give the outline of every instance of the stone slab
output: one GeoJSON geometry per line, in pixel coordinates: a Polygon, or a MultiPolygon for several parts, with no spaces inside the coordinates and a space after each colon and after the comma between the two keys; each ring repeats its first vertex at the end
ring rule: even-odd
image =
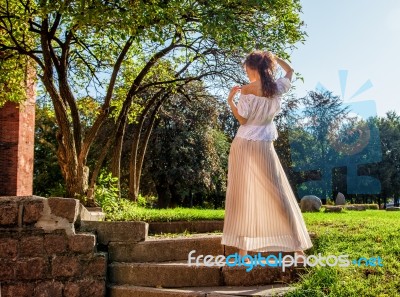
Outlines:
{"type": "Polygon", "coordinates": [[[386,211],[400,211],[400,207],[396,207],[392,206],[394,207],[388,207],[387,206],[386,211]]]}
{"type": "Polygon", "coordinates": [[[201,266],[188,266],[186,261],[181,262],[155,263],[113,263],[109,265],[109,282],[116,284],[122,284],[152,287],[166,287],[173,288],[180,287],[203,286],[218,286],[222,285],[222,277],[220,273],[220,267],[216,266],[208,267],[203,265],[201,266]]]}
{"type": "Polygon", "coordinates": [[[183,261],[177,261],[154,263],[133,263],[115,262],[109,265],[109,281],[114,284],[154,287],[162,286],[167,288],[190,287],[195,286],[199,287],[206,286],[219,286],[223,285],[234,286],[245,286],[273,284],[277,282],[291,283],[299,277],[297,275],[306,268],[293,266],[287,267],[283,271],[282,267],[271,267],[267,265],[262,266],[258,265],[248,269],[248,266],[238,266],[230,267],[225,264],[221,267],[216,265],[212,266],[206,265],[201,260],[197,266],[195,260],[190,266],[187,260],[183,261]]]}
{"type": "Polygon", "coordinates": [[[224,255],[224,247],[221,243],[221,236],[204,236],[206,237],[160,239],[156,240],[148,240],[138,243],[114,242],[109,244],[109,257],[111,261],[122,262],[157,262],[181,260],[188,259],[188,253],[195,249],[194,257],[201,254],[220,255],[224,255]]]}
{"type": "Polygon", "coordinates": [[[218,231],[223,231],[223,220],[200,220],[198,221],[185,221],[163,222],[149,222],[149,234],[172,233],[182,233],[186,231],[191,232],[204,233],[218,231]]]}
{"type": "Polygon", "coordinates": [[[107,245],[111,242],[138,242],[143,241],[147,238],[148,230],[148,223],[139,221],[131,222],[121,222],[99,221],[86,221],[82,220],[80,224],[80,231],[85,232],[94,232],[97,236],[97,240],[99,244],[107,245]]]}
{"type": "Polygon", "coordinates": [[[105,213],[100,209],[102,208],[87,208],[81,204],[80,203],[80,208],[77,220],[77,225],[80,225],[80,223],[82,220],[87,221],[104,221],[105,219],[105,213]]]}

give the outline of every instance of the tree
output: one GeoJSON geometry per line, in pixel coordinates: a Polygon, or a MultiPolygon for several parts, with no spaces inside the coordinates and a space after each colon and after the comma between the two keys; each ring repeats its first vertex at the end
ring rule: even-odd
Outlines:
{"type": "Polygon", "coordinates": [[[290,141],[292,149],[291,152],[292,161],[296,171],[320,171],[321,180],[316,183],[315,181],[308,182],[307,192],[320,195],[325,199],[331,194],[332,168],[337,166],[337,155],[331,144],[331,135],[340,134],[341,124],[345,119],[351,119],[348,115],[348,107],[343,107],[341,100],[338,96],[334,96],[331,91],[310,91],[305,97],[300,99],[304,106],[304,111],[297,117],[292,122],[293,127],[291,132],[292,134],[290,141]]]}
{"type": "Polygon", "coordinates": [[[392,197],[394,198],[394,204],[398,207],[400,194],[399,188],[400,186],[400,168],[399,164],[400,156],[400,116],[394,111],[388,111],[385,117],[376,117],[371,119],[379,128],[379,135],[380,143],[378,144],[381,149],[381,161],[370,164],[361,168],[363,173],[374,176],[380,180],[382,187],[382,194],[385,205],[387,202],[387,198],[392,197]]]}
{"type": "MultiPolygon", "coordinates": [[[[226,67],[232,54],[240,55],[253,48],[267,48],[286,58],[285,47],[303,40],[305,33],[301,30],[303,23],[299,17],[301,7],[298,0],[288,1],[284,0],[264,1],[255,0],[226,2],[197,0],[181,1],[156,0],[152,1],[72,1],[31,1],[1,0],[0,11],[0,51],[10,59],[20,59],[28,57],[36,63],[38,76],[43,87],[51,98],[57,123],[57,156],[65,182],[68,196],[92,195],[93,191],[88,191],[89,170],[87,160],[91,147],[104,123],[112,115],[115,119],[114,129],[104,146],[104,157],[109,148],[113,147],[112,169],[115,176],[119,177],[121,150],[129,117],[140,117],[141,113],[133,108],[139,94],[149,88],[159,88],[161,97],[179,87],[179,83],[194,79],[222,77],[226,80],[232,78],[232,72],[226,67]],[[77,103],[77,98],[87,97],[92,93],[99,105],[96,118],[87,131],[83,131],[81,113],[77,103]],[[149,82],[145,80],[162,60],[169,60],[176,69],[172,79],[149,82]],[[119,80],[123,68],[127,69],[133,64],[132,77],[126,81],[119,80]],[[117,95],[116,87],[125,83],[117,95]]],[[[1,71],[0,82],[4,83],[9,76],[17,76],[9,66],[7,74],[1,71]]],[[[10,89],[17,89],[10,80],[10,89]]],[[[159,104],[155,100],[150,104],[154,107],[159,104]]],[[[144,109],[147,115],[150,109],[144,109]]]]}
{"type": "Polygon", "coordinates": [[[218,119],[219,110],[226,108],[226,104],[219,103],[216,99],[202,91],[201,86],[188,86],[191,95],[183,100],[181,94],[174,95],[166,102],[157,118],[149,143],[149,153],[146,157],[144,178],[146,183],[152,185],[158,195],[158,207],[169,207],[179,205],[193,206],[207,201],[216,207],[221,206],[225,195],[226,174],[229,143],[226,136],[220,129],[220,123],[218,119]],[[195,197],[202,197],[200,201],[195,201],[195,197]]]}
{"type": "Polygon", "coordinates": [[[34,152],[35,156],[34,161],[34,181],[33,179],[34,192],[36,195],[47,196],[52,196],[57,189],[63,191],[65,187],[63,181],[59,165],[57,159],[56,150],[57,143],[56,139],[57,127],[54,123],[55,119],[54,112],[51,107],[43,106],[40,103],[36,105],[36,111],[34,152]]]}

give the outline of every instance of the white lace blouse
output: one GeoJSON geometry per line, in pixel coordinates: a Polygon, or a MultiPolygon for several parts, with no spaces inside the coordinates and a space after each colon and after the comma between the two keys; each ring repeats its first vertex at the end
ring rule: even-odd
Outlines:
{"type": "Polygon", "coordinates": [[[247,119],[246,124],[241,125],[238,130],[235,137],[244,138],[248,140],[275,140],[278,138],[278,134],[274,121],[273,123],[274,116],[281,111],[281,96],[291,88],[291,82],[288,78],[282,77],[276,80],[278,92],[275,96],[270,98],[257,96],[253,94],[245,94],[247,95],[240,94],[239,101],[237,105],[239,115],[247,119]]]}

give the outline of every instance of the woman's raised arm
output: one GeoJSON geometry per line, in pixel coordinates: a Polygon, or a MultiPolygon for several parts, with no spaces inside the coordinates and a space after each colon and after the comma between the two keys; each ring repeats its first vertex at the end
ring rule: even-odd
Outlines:
{"type": "Polygon", "coordinates": [[[285,77],[289,79],[291,81],[294,70],[287,62],[278,57],[279,56],[274,55],[275,58],[278,64],[283,68],[286,73],[285,77]]]}

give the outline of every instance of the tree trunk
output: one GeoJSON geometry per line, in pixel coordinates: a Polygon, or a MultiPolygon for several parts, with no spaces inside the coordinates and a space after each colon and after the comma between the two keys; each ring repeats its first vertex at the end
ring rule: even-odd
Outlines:
{"type": "Polygon", "coordinates": [[[129,197],[132,201],[136,201],[139,194],[141,174],[143,166],[144,159],[147,148],[148,143],[153,129],[156,124],[156,116],[162,104],[168,97],[169,93],[164,94],[164,96],[157,103],[149,119],[148,127],[147,125],[146,129],[145,134],[141,142],[141,134],[145,119],[145,117],[149,110],[161,93],[162,92],[158,92],[152,99],[146,107],[141,116],[138,124],[135,130],[134,137],[132,144],[130,160],[129,165],[129,197]]]}
{"type": "Polygon", "coordinates": [[[157,204],[158,208],[166,208],[170,204],[171,198],[168,183],[166,176],[162,175],[164,176],[160,176],[156,181],[155,179],[155,187],[157,192],[158,198],[157,204]]]}
{"type": "Polygon", "coordinates": [[[178,191],[178,190],[175,184],[170,184],[169,186],[169,190],[171,195],[171,199],[169,204],[168,207],[175,207],[181,204],[182,198],[178,191]]]}
{"type": "Polygon", "coordinates": [[[126,128],[126,122],[127,118],[125,116],[122,120],[117,132],[116,137],[115,143],[112,155],[111,169],[112,175],[118,179],[117,181],[118,193],[120,199],[121,188],[120,184],[121,174],[121,161],[123,142],[124,137],[126,128]]]}

